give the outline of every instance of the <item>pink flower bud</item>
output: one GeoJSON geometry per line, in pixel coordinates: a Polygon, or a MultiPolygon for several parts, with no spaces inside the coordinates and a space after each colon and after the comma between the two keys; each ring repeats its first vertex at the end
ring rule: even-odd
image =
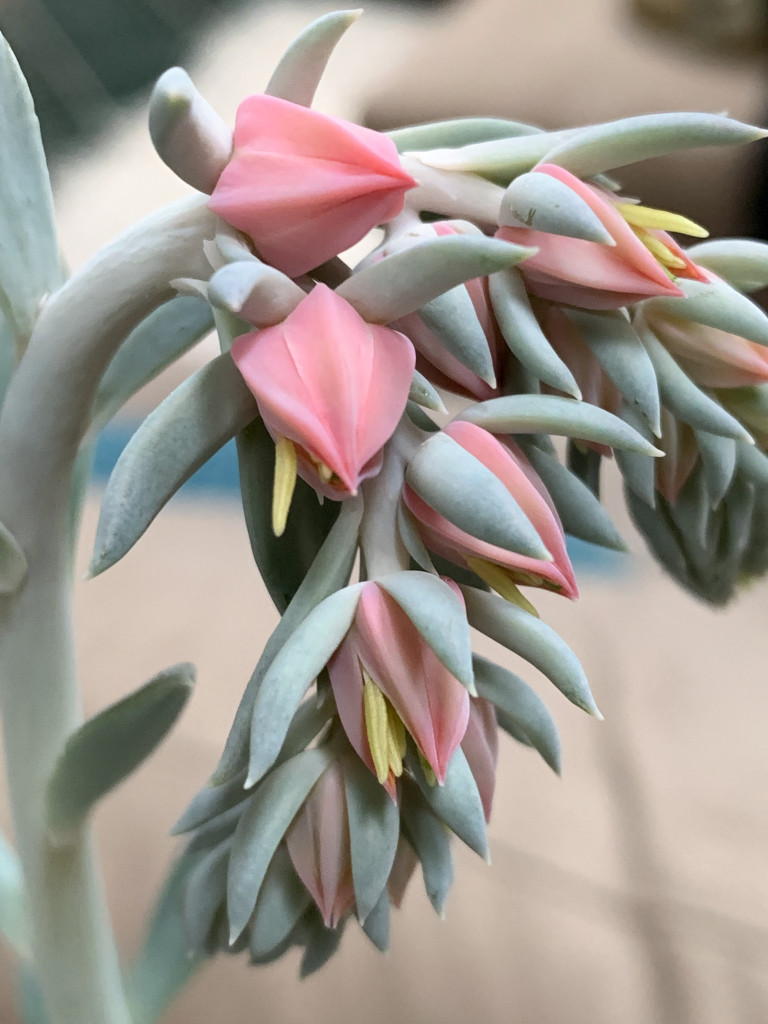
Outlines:
{"type": "Polygon", "coordinates": [[[272,96],[258,95],[247,98],[238,109],[234,134],[234,153],[216,184],[209,207],[231,225],[249,235],[261,257],[291,277],[298,277],[358,242],[372,228],[397,216],[403,208],[404,194],[417,183],[402,169],[395,145],[382,134],[272,96]]]}
{"type": "Polygon", "coordinates": [[[477,784],[483,806],[486,821],[490,821],[498,758],[498,730],[495,707],[491,702],[483,698],[471,698],[470,703],[470,714],[465,734],[462,743],[462,749],[477,784]]]}
{"type": "MultiPolygon", "coordinates": [[[[645,211],[644,207],[624,202],[607,191],[582,181],[564,169],[552,164],[542,164],[533,169],[535,173],[548,174],[572,189],[595,213],[614,241],[614,246],[521,227],[505,226],[499,229],[496,237],[521,245],[538,247],[538,253],[524,261],[520,267],[530,293],[542,298],[590,309],[618,308],[651,296],[663,295],[680,297],[683,293],[674,283],[673,276],[703,281],[704,277],[667,231],[639,226],[643,214],[635,216],[632,211],[645,211]]],[[[684,226],[691,223],[669,213],[670,230],[685,230],[674,226],[678,220],[684,226]]],[[[662,211],[646,211],[657,215],[662,211]]]]}
{"type": "Polygon", "coordinates": [[[286,438],[296,446],[299,474],[319,492],[338,501],[357,492],[360,481],[377,473],[381,465],[381,449],[392,434],[406,406],[416,357],[409,339],[389,328],[366,323],[350,304],[320,283],[305,297],[283,323],[238,337],[232,348],[232,356],[250,390],[256,397],[263,420],[275,440],[286,438]]]}
{"type": "Polygon", "coordinates": [[[553,557],[553,561],[549,562],[521,555],[478,539],[455,526],[426,503],[408,485],[404,488],[403,499],[417,520],[420,532],[428,548],[457,564],[464,564],[482,574],[482,565],[500,566],[511,583],[545,588],[575,599],[579,594],[566,546],[562,525],[544,485],[518,447],[511,442],[503,443],[481,427],[462,421],[456,421],[445,427],[445,433],[474,456],[496,475],[523,510],[553,557]]]}

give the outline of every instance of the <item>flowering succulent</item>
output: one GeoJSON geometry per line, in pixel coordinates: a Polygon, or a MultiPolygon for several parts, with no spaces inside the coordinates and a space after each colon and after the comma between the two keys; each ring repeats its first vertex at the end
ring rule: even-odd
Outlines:
{"type": "Polygon", "coordinates": [[[720,605],[768,567],[768,316],[744,294],[768,285],[768,247],[741,239],[682,247],[672,235],[705,236],[691,220],[620,197],[609,171],[688,146],[744,144],[767,134],[721,116],[660,114],[557,132],[474,118],[377,133],[310,109],[320,73],[355,11],[320,17],[287,51],[263,94],[242,102],[233,133],[178,68],[161,77],[150,103],[150,133],[160,157],[199,193],[133,229],[63,284],[47,175],[27,89],[8,51],[0,49],[0,112],[7,131],[0,212],[0,342],[8,358],[0,432],[0,689],[11,790],[30,901],[14,881],[0,904],[0,930],[17,947],[27,988],[41,996],[51,1023],[122,1024],[130,1018],[153,1022],[204,956],[246,950],[253,963],[266,963],[299,945],[304,975],[324,965],[352,920],[380,950],[389,944],[389,919],[420,863],[430,902],[442,915],[452,881],[451,836],[487,858],[501,730],[561,771],[558,731],[544,703],[518,675],[472,651],[474,629],[544,674],[574,706],[601,718],[578,658],[528,600],[533,589],[578,597],[567,537],[618,550],[625,547],[599,498],[603,459],[615,458],[633,519],[665,570],[700,599],[720,605]],[[134,969],[121,973],[91,868],[87,822],[96,802],[146,757],[170,727],[191,691],[192,667],[175,666],[84,724],[79,721],[70,617],[71,547],[89,445],[116,408],[215,325],[222,352],[181,384],[142,422],[115,467],[104,494],[90,572],[95,576],[121,560],[190,475],[233,437],[236,441],[244,516],[256,565],[281,616],[243,692],[219,765],[176,824],[186,841],[134,969]],[[378,227],[384,238],[356,265],[344,252],[378,227]],[[158,987],[157,963],[177,965],[158,987]],[[566,460],[551,437],[566,438],[566,460]]]}

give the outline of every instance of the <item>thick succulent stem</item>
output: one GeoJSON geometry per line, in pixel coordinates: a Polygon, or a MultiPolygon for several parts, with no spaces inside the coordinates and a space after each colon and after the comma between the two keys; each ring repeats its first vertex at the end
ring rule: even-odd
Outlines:
{"type": "Polygon", "coordinates": [[[169,279],[205,274],[201,243],[213,226],[202,197],[157,213],[107,247],[48,300],[39,318],[28,349],[10,385],[0,418],[0,519],[22,546],[29,567],[18,593],[0,598],[0,699],[12,809],[28,894],[33,954],[51,1024],[128,1024],[130,1019],[123,992],[117,954],[88,828],[65,847],[56,848],[46,831],[46,789],[54,764],[67,738],[82,720],[72,629],[71,596],[70,498],[75,460],[89,421],[89,412],[100,377],[125,335],[155,307],[172,296],[169,279]]]}

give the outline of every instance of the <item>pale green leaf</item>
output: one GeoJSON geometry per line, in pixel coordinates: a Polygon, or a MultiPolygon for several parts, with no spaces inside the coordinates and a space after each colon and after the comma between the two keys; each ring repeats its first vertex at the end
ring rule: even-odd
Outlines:
{"type": "Polygon", "coordinates": [[[570,187],[553,176],[544,173],[528,172],[514,179],[507,189],[501,206],[500,225],[529,228],[533,230],[580,239],[591,242],[614,246],[615,241],[591,206],[570,187]]]}
{"type": "Polygon", "coordinates": [[[481,799],[472,772],[460,746],[454,753],[447,770],[444,785],[429,784],[417,757],[410,757],[409,761],[414,777],[431,809],[466,845],[480,856],[487,859],[488,855],[486,824],[481,799]]]}
{"type": "Polygon", "coordinates": [[[694,262],[718,275],[740,291],[749,292],[760,290],[768,286],[768,246],[766,242],[743,238],[725,238],[706,241],[687,248],[687,254],[694,262]]]}
{"type": "Polygon", "coordinates": [[[414,371],[409,393],[409,400],[425,408],[435,411],[446,412],[445,407],[439,394],[432,384],[419,371],[414,371]]]}
{"type": "Polygon", "coordinates": [[[250,926],[249,947],[252,959],[259,960],[286,941],[311,902],[310,894],[296,873],[284,844],[280,844],[276,850],[263,881],[250,926]]]}
{"type": "Polygon", "coordinates": [[[494,118],[462,118],[415,125],[391,131],[386,133],[392,140],[400,152],[423,150],[440,147],[460,147],[474,143],[498,139],[540,134],[541,129],[523,123],[494,118]]]}
{"type": "Polygon", "coordinates": [[[768,316],[760,307],[724,282],[716,281],[707,283],[679,278],[675,283],[685,293],[685,297],[656,297],[645,300],[641,307],[646,317],[667,315],[684,320],[689,320],[730,333],[762,345],[768,345],[768,316]]]}
{"type": "Polygon", "coordinates": [[[366,917],[362,925],[365,934],[380,952],[385,952],[389,949],[390,931],[390,906],[389,895],[385,887],[381,893],[375,905],[366,917]]]}
{"type": "Polygon", "coordinates": [[[359,17],[361,10],[342,10],[323,15],[307,26],[293,42],[281,58],[266,87],[265,93],[300,105],[311,106],[318,85],[335,47],[346,31],[359,17]]]}
{"type": "Polygon", "coordinates": [[[495,373],[488,340],[479,320],[467,287],[460,285],[443,293],[421,307],[419,314],[424,323],[453,357],[493,388],[496,383],[495,373]]]}
{"type": "Polygon", "coordinates": [[[24,881],[21,866],[16,853],[0,833],[0,936],[19,957],[28,959],[30,955],[27,922],[26,900],[24,888],[24,881]]]}
{"type": "Polygon", "coordinates": [[[351,860],[357,915],[360,922],[364,923],[385,891],[398,844],[400,820],[398,808],[387,791],[361,761],[350,759],[344,766],[344,780],[350,839],[351,860]]]}
{"type": "Polygon", "coordinates": [[[15,593],[26,577],[28,567],[26,557],[16,539],[4,525],[0,522],[0,594],[7,595],[15,593]]]}
{"type": "Polygon", "coordinates": [[[707,489],[708,503],[713,508],[717,508],[725,495],[733,478],[737,462],[737,443],[733,439],[716,435],[703,430],[696,430],[696,439],[701,459],[703,474],[707,489]]]}
{"type": "Polygon", "coordinates": [[[436,912],[443,918],[447,897],[453,882],[454,873],[449,830],[434,813],[419,789],[412,785],[404,786],[401,812],[405,833],[421,863],[425,888],[429,899],[436,912]]]}

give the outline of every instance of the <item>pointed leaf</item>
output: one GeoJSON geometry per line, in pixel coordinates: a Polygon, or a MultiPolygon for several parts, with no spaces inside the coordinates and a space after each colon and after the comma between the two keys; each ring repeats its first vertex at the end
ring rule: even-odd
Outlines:
{"type": "Polygon", "coordinates": [[[389,895],[385,887],[376,904],[366,917],[362,926],[366,935],[380,952],[385,952],[389,949],[390,933],[390,906],[389,895]]]}
{"type": "Polygon", "coordinates": [[[409,401],[414,402],[423,407],[431,410],[445,412],[445,407],[439,394],[430,382],[419,371],[414,371],[413,377],[409,393],[409,401]]]}
{"type": "Polygon", "coordinates": [[[561,774],[561,745],[556,725],[546,706],[531,687],[513,673],[481,656],[474,655],[474,664],[479,694],[505,712],[524,736],[528,743],[538,751],[544,760],[557,774],[561,774]]]}
{"type": "Polygon", "coordinates": [[[625,315],[619,310],[593,311],[569,309],[566,314],[608,375],[629,404],[637,408],[643,414],[656,437],[661,434],[659,393],[654,367],[638,335],[625,315]]]}
{"type": "Polygon", "coordinates": [[[768,286],[768,246],[765,242],[742,238],[728,238],[708,241],[694,245],[687,250],[687,254],[693,261],[723,278],[732,286],[740,291],[749,292],[760,290],[768,286]]]}
{"type": "Polygon", "coordinates": [[[520,608],[493,595],[462,586],[466,602],[467,612],[471,625],[520,656],[540,670],[574,704],[595,717],[602,718],[590,690],[583,668],[573,652],[557,633],[544,622],[520,608]]]}
{"type": "Polygon", "coordinates": [[[344,780],[349,827],[352,869],[357,915],[360,922],[364,923],[385,891],[394,860],[399,836],[400,819],[397,805],[371,772],[358,760],[345,764],[344,780]]]}
{"type": "Polygon", "coordinates": [[[448,584],[436,576],[420,571],[406,571],[389,575],[376,581],[378,585],[397,602],[446,668],[473,694],[474,688],[471,655],[471,640],[466,615],[461,601],[448,584]]]}
{"type": "Polygon", "coordinates": [[[183,383],[146,418],[123,451],[110,477],[102,503],[90,573],[95,576],[112,566],[130,550],[174,493],[224,444],[258,415],[256,403],[230,356],[225,354],[216,358],[183,383]]]}
{"type": "Polygon", "coordinates": [[[289,316],[306,294],[299,286],[284,274],[254,258],[241,259],[228,263],[214,274],[209,283],[208,297],[211,304],[242,318],[250,324],[262,327],[279,324],[289,316]]]}
{"type": "Polygon", "coordinates": [[[443,785],[430,785],[425,776],[418,758],[410,757],[410,766],[416,781],[432,811],[471,849],[484,859],[488,858],[486,824],[481,799],[472,772],[460,746],[455,752],[450,762],[443,785]]]}
{"type": "Polygon", "coordinates": [[[428,302],[420,309],[419,314],[426,325],[440,341],[445,349],[461,363],[493,388],[496,383],[493,362],[487,338],[479,320],[467,288],[461,285],[447,291],[428,302]]]}
{"type": "Polygon", "coordinates": [[[332,761],[333,753],[326,748],[318,748],[303,752],[286,762],[268,776],[254,792],[235,832],[230,858],[227,897],[231,941],[237,939],[245,928],[255,907],[267,870],[279,843],[299,809],[324,770],[332,761]]]}
{"type": "Polygon", "coordinates": [[[650,329],[641,324],[639,330],[642,341],[654,367],[662,403],[678,420],[710,433],[737,440],[748,439],[749,435],[743,426],[717,402],[696,386],[650,329]]]}
{"type": "MultiPolygon", "coordinates": [[[[615,456],[617,465],[627,486],[652,509],[655,504],[655,460],[644,454],[632,451],[615,450],[615,456]]],[[[637,410],[624,403],[620,412],[621,418],[650,442],[650,430],[647,423],[637,410]]]]}
{"type": "Polygon", "coordinates": [[[305,106],[311,106],[318,85],[335,47],[346,31],[360,16],[361,10],[347,10],[328,13],[315,20],[301,32],[281,58],[266,87],[265,93],[305,106]]]}
{"type": "Polygon", "coordinates": [[[397,515],[398,531],[401,539],[410,557],[422,570],[432,573],[438,574],[434,564],[419,534],[411,514],[402,502],[398,506],[397,515]]]}
{"type": "Polygon", "coordinates": [[[337,289],[337,294],[346,299],[369,323],[389,323],[419,309],[444,292],[473,278],[485,276],[513,265],[533,254],[534,250],[481,236],[457,234],[426,240],[394,253],[356,272],[337,289]]]}
{"type": "Polygon", "coordinates": [[[247,781],[249,786],[257,782],[274,763],[300,701],[345,636],[351,625],[357,608],[362,584],[356,584],[332,594],[312,610],[290,636],[275,657],[261,682],[253,707],[249,771],[247,781]]]}
{"type": "Polygon", "coordinates": [[[339,516],[277,626],[270,637],[243,694],[218,767],[212,780],[216,784],[231,778],[247,766],[253,708],[260,685],[280,649],[309,613],[314,608],[327,597],[347,584],[356,556],[359,529],[362,516],[362,500],[350,499],[343,503],[339,516]]]}
{"type": "Polygon", "coordinates": [[[19,957],[27,959],[31,956],[27,931],[27,915],[23,876],[20,863],[15,852],[0,833],[0,939],[4,940],[19,957]]]}
{"type": "Polygon", "coordinates": [[[229,838],[206,853],[190,872],[185,886],[183,900],[183,925],[188,949],[194,954],[205,952],[219,910],[225,900],[228,866],[233,841],[229,838]]]}
{"type": "Polygon", "coordinates": [[[15,593],[20,587],[26,576],[28,567],[26,557],[16,539],[4,525],[0,522],[0,594],[7,595],[15,593]]]}
{"type": "Polygon", "coordinates": [[[311,924],[306,940],[305,950],[300,967],[300,976],[302,980],[321,969],[330,959],[338,949],[342,938],[345,925],[344,920],[334,929],[325,927],[319,913],[313,913],[310,918],[311,924]]]}
{"type": "Polygon", "coordinates": [[[760,307],[724,282],[714,281],[706,283],[678,278],[676,283],[685,294],[685,298],[657,297],[646,300],[641,306],[646,316],[661,314],[693,321],[742,337],[762,345],[768,345],[768,316],[760,307]]]}
{"type": "Polygon", "coordinates": [[[243,799],[229,808],[214,816],[197,828],[186,848],[186,854],[206,852],[218,847],[232,837],[244,810],[244,806],[250,794],[243,790],[242,795],[243,799]]]}
{"type": "Polygon", "coordinates": [[[530,444],[526,449],[527,458],[544,484],[557,510],[565,532],[584,541],[618,551],[627,551],[626,545],[611,521],[607,511],[590,488],[568,469],[554,456],[530,444]]]}
{"type": "Polygon", "coordinates": [[[516,226],[612,246],[616,244],[612,236],[586,201],[567,185],[550,175],[532,172],[523,174],[514,179],[507,189],[502,203],[499,223],[503,226],[516,226]]]}
{"type": "Polygon", "coordinates": [[[392,131],[386,133],[401,153],[440,147],[460,147],[473,143],[511,137],[540,134],[541,129],[523,123],[494,118],[462,118],[410,126],[392,131]]]}
{"type": "Polygon", "coordinates": [[[759,488],[768,488],[768,456],[752,445],[741,442],[736,444],[737,467],[759,488]]]}
{"type": "Polygon", "coordinates": [[[608,412],[590,404],[550,395],[513,395],[493,399],[473,405],[456,418],[474,423],[493,433],[510,434],[545,433],[572,437],[586,441],[606,445],[618,450],[622,449],[660,457],[663,453],[622,420],[608,412]]]}
{"type": "Polygon", "coordinates": [[[0,179],[2,186],[0,197],[0,305],[15,338],[18,350],[23,351],[31,333],[42,300],[62,285],[64,277],[56,234],[52,194],[38,122],[29,89],[15,57],[4,38],[0,37],[0,136],[3,140],[0,156],[0,179]]]}
{"type": "Polygon", "coordinates": [[[718,115],[695,113],[658,113],[625,118],[580,129],[547,151],[542,162],[553,163],[565,168],[578,177],[584,178],[633,163],[685,149],[709,146],[738,145],[764,138],[764,130],[718,115]]]}
{"type": "Polygon", "coordinates": [[[430,902],[440,917],[444,917],[445,903],[453,881],[454,873],[449,830],[432,810],[419,789],[410,784],[404,791],[401,810],[405,832],[421,863],[425,888],[430,902]]]}
{"type": "Polygon", "coordinates": [[[570,370],[557,354],[543,332],[531,308],[526,289],[520,272],[513,268],[493,274],[489,277],[489,291],[494,313],[505,341],[512,352],[529,371],[542,382],[577,399],[581,398],[580,390],[570,370]]]}
{"type": "Polygon", "coordinates": [[[84,723],[68,740],[58,760],[48,787],[47,802],[48,827],[59,840],[66,841],[67,836],[81,825],[95,803],[118,784],[147,758],[166,735],[183,709],[190,695],[195,676],[194,665],[181,664],[163,671],[138,690],[105,709],[84,723]]]}
{"type": "Polygon", "coordinates": [[[656,508],[652,508],[628,489],[625,494],[628,509],[634,523],[645,539],[651,552],[662,567],[674,577],[682,586],[695,592],[690,573],[680,546],[680,541],[676,528],[671,522],[665,510],[665,502],[660,497],[656,508]]]}
{"type": "Polygon", "coordinates": [[[427,166],[454,172],[468,172],[507,184],[518,175],[531,170],[549,152],[559,143],[572,137],[579,129],[554,132],[541,132],[520,136],[492,139],[467,144],[459,148],[437,148],[418,153],[419,159],[427,166]]]}
{"type": "Polygon", "coordinates": [[[278,847],[271,861],[263,882],[250,927],[249,947],[252,958],[258,959],[267,955],[289,937],[294,927],[311,903],[310,894],[296,873],[284,844],[278,847]]]}
{"type": "MultiPolygon", "coordinates": [[[[471,535],[490,544],[534,558],[551,560],[551,556],[532,524],[508,489],[490,469],[448,435],[441,432],[433,435],[417,449],[406,470],[406,482],[426,503],[456,526],[471,535]]],[[[473,413],[475,405],[463,419],[473,413]]]]}
{"type": "Polygon", "coordinates": [[[737,445],[734,440],[701,430],[696,430],[696,439],[701,458],[703,474],[707,488],[709,503],[712,508],[717,508],[725,495],[731,483],[736,468],[737,456],[737,445]]]}
{"type": "Polygon", "coordinates": [[[93,405],[91,431],[96,433],[106,424],[131,396],[197,343],[202,338],[213,329],[213,319],[209,304],[200,298],[183,296],[174,299],[155,310],[126,338],[109,364],[101,380],[93,405]]]}

